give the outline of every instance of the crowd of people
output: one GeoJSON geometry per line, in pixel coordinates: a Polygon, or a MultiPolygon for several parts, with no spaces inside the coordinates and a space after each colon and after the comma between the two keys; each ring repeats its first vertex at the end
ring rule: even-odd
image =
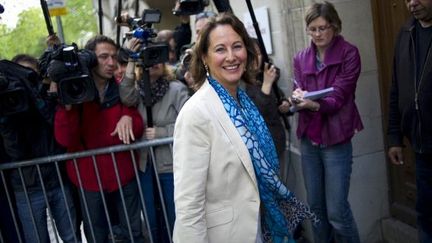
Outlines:
{"type": "MultiPolygon", "coordinates": [[[[45,53],[40,60],[21,53],[10,60],[0,60],[1,79],[11,82],[23,82],[29,95],[28,107],[7,113],[2,110],[0,121],[0,162],[18,162],[35,158],[82,151],[173,136],[173,146],[165,145],[131,151],[115,152],[74,159],[65,163],[46,163],[5,171],[7,185],[0,185],[1,238],[8,242],[18,242],[21,237],[26,242],[50,242],[48,220],[51,216],[62,242],[82,242],[80,228],[82,224],[87,242],[213,242],[295,242],[295,231],[304,220],[311,220],[314,243],[346,242],[361,243],[348,198],[353,158],[352,137],[364,128],[355,101],[355,92],[361,69],[359,49],[341,36],[342,22],[333,4],[328,2],[311,4],[305,15],[306,31],[311,40],[310,45],[293,56],[294,88],[288,99],[276,84],[281,77],[279,68],[273,63],[263,63],[259,42],[249,36],[244,25],[230,9],[216,13],[205,11],[195,16],[195,40],[191,41],[190,16],[181,16],[181,24],[175,30],[159,30],[156,39],[167,44],[169,50],[167,62],[147,64],[132,54],[142,49],[143,41],[134,37],[121,47],[107,36],[97,35],[85,44],[86,62],[78,56],[77,65],[81,67],[80,79],[71,79],[63,72],[74,68],[57,69],[56,55],[50,61],[45,53]],[[286,132],[280,117],[290,115],[293,110],[298,112],[297,136],[299,140],[307,201],[302,203],[281,179],[280,165],[284,160],[286,132]],[[64,87],[60,83],[86,80],[88,76],[95,95],[89,100],[67,103],[54,94],[64,87]],[[333,87],[333,92],[316,99],[305,98],[309,92],[333,87]]],[[[426,125],[430,120],[428,83],[431,79],[432,3],[427,0],[407,0],[405,4],[414,17],[401,30],[396,43],[388,136],[390,144],[389,157],[394,164],[402,165],[402,139],[405,135],[413,145],[416,155],[419,239],[421,243],[432,242],[431,153],[430,130],[426,125]]],[[[51,52],[59,43],[50,35],[47,52],[51,52]]],[[[64,53],[70,49],[61,47],[64,53]]]]}

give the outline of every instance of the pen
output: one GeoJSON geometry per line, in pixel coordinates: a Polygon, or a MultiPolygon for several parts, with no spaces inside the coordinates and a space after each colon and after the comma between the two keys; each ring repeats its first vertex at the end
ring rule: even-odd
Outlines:
{"type": "Polygon", "coordinates": [[[301,88],[301,87],[298,82],[297,82],[295,78],[291,78],[293,82],[297,87],[298,88],[302,89],[301,88]]]}

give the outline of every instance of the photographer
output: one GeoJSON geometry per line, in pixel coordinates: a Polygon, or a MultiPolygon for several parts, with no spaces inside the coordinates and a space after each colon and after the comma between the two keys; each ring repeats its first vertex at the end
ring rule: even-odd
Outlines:
{"type": "Polygon", "coordinates": [[[19,54],[15,56],[14,56],[11,61],[25,67],[29,68],[33,70],[37,73],[39,73],[39,64],[37,59],[29,55],[25,54],[19,54]]]}
{"type": "MultiPolygon", "coordinates": [[[[256,75],[256,82],[252,84],[245,84],[245,91],[256,105],[264,119],[272,137],[275,145],[279,160],[281,166],[285,161],[284,153],[286,144],[286,138],[285,129],[281,121],[281,116],[292,115],[292,113],[289,113],[290,104],[285,97],[282,90],[278,86],[277,90],[281,100],[278,100],[274,90],[272,88],[275,82],[278,82],[280,75],[280,70],[273,64],[265,63],[263,70],[260,70],[256,75]]],[[[258,56],[258,61],[256,65],[257,69],[261,68],[263,62],[258,40],[254,38],[251,38],[256,52],[258,56]]]]}
{"type": "Polygon", "coordinates": [[[176,26],[174,30],[165,29],[158,32],[157,37],[157,42],[164,42],[168,43],[169,47],[169,62],[172,66],[176,65],[179,60],[181,54],[181,50],[183,46],[190,44],[192,35],[190,24],[190,17],[187,15],[181,15],[179,16],[181,23],[180,25],[176,26]]]}
{"type": "Polygon", "coordinates": [[[118,55],[117,60],[118,64],[114,74],[116,82],[119,83],[120,83],[124,76],[128,62],[129,54],[127,50],[125,48],[121,47],[120,47],[118,51],[118,55]]]}
{"type": "Polygon", "coordinates": [[[194,92],[193,86],[194,82],[194,80],[190,71],[189,71],[191,59],[192,57],[192,49],[186,49],[184,53],[180,58],[180,62],[179,63],[176,67],[175,72],[176,78],[187,86],[189,91],[189,95],[192,96],[194,92]]]}
{"type": "MultiPolygon", "coordinates": [[[[94,54],[98,62],[94,65],[89,64],[90,74],[96,88],[96,95],[95,99],[78,104],[59,106],[55,119],[55,135],[58,142],[67,148],[68,152],[73,152],[105,147],[125,143],[129,143],[142,135],[144,126],[143,122],[137,110],[122,105],[120,101],[118,86],[114,78],[114,72],[117,67],[117,46],[113,40],[105,36],[99,35],[89,40],[84,48],[94,54]]],[[[117,212],[123,237],[130,241],[139,242],[144,242],[141,230],[140,206],[134,169],[131,154],[127,152],[118,152],[114,154],[116,161],[112,160],[111,154],[103,154],[95,156],[97,166],[93,166],[93,161],[91,157],[81,158],[67,164],[67,172],[72,182],[79,188],[79,178],[82,183],[83,191],[80,195],[83,211],[84,229],[87,240],[91,242],[108,242],[109,229],[107,219],[105,215],[103,200],[107,200],[107,204],[114,204],[117,212]],[[122,185],[123,199],[119,191],[118,183],[122,185]],[[129,235],[128,225],[131,226],[133,240],[129,235]],[[101,184],[97,183],[99,177],[101,184]],[[123,208],[127,209],[126,213],[123,208]]],[[[55,77],[59,76],[55,70],[51,70],[50,75],[54,82],[59,82],[55,77]]]]}
{"type": "MultiPolygon", "coordinates": [[[[140,156],[140,169],[139,173],[150,224],[150,228],[154,242],[169,242],[165,225],[163,213],[154,206],[161,203],[159,199],[159,193],[154,189],[156,185],[152,184],[155,179],[153,166],[156,166],[162,188],[162,193],[164,199],[171,233],[173,229],[175,214],[174,210],[172,160],[172,151],[169,145],[155,147],[154,151],[155,155],[155,164],[148,162],[148,150],[143,150],[140,156]]],[[[175,122],[178,114],[183,105],[189,97],[187,87],[177,80],[175,80],[169,68],[169,65],[164,62],[154,64],[149,67],[144,67],[149,75],[149,81],[151,93],[151,114],[153,125],[152,127],[147,127],[143,136],[144,139],[152,139],[172,136],[175,122]]],[[[144,101],[147,95],[142,91],[146,89],[145,84],[140,78],[136,79],[135,72],[135,59],[130,59],[123,81],[120,84],[120,96],[124,104],[130,106],[138,108],[143,119],[149,124],[144,101]]],[[[129,47],[134,53],[141,48],[140,40],[132,39],[129,43],[129,47]]]]}
{"type": "MultiPolygon", "coordinates": [[[[44,99],[40,92],[42,83],[41,77],[37,73],[37,69],[33,70],[12,62],[1,60],[0,65],[0,71],[2,87],[2,97],[0,121],[0,134],[5,155],[10,161],[14,162],[63,153],[63,149],[55,142],[53,128],[54,107],[51,100],[44,99]]],[[[14,191],[19,218],[22,225],[24,236],[26,242],[34,242],[36,238],[41,242],[50,242],[47,227],[47,219],[45,197],[48,202],[60,236],[64,242],[76,242],[77,237],[74,230],[75,222],[75,208],[71,196],[71,191],[66,181],[64,181],[64,198],[60,184],[61,175],[57,174],[56,166],[52,163],[35,166],[28,166],[10,171],[9,181],[14,191]],[[30,203],[28,206],[27,195],[30,203]]],[[[13,60],[23,64],[37,64],[37,60],[27,55],[18,55],[13,60]]]]}

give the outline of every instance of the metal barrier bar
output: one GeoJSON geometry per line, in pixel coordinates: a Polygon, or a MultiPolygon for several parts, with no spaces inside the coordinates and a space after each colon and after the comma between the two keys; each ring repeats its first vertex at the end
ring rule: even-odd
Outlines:
{"type": "Polygon", "coordinates": [[[96,242],[96,238],[94,234],[94,230],[92,225],[91,222],[86,222],[84,221],[88,219],[90,219],[90,214],[88,208],[87,200],[86,196],[84,192],[83,184],[81,178],[77,164],[77,163],[76,159],[73,159],[73,163],[75,171],[76,172],[81,196],[80,197],[82,196],[82,198],[80,198],[80,201],[84,207],[85,212],[83,212],[87,215],[87,219],[85,219],[83,216],[83,223],[85,224],[87,223],[89,226],[92,240],[94,241],[92,242],[96,242]]]}
{"type": "Polygon", "coordinates": [[[125,144],[95,149],[78,152],[61,154],[28,160],[25,160],[17,162],[0,163],[0,170],[13,169],[29,166],[37,164],[45,164],[52,163],[56,161],[62,161],[76,159],[86,157],[90,157],[94,155],[98,155],[125,151],[134,150],[138,150],[147,147],[153,147],[170,144],[174,141],[172,137],[166,137],[168,138],[163,138],[151,140],[143,140],[136,142],[132,144],[125,145],[125,144]]]}
{"type": "Polygon", "coordinates": [[[15,229],[16,229],[17,236],[19,241],[19,243],[23,243],[23,239],[21,237],[21,233],[18,226],[18,222],[16,217],[12,202],[11,197],[8,190],[5,176],[3,170],[0,170],[0,173],[1,175],[4,188],[8,203],[10,212],[11,213],[15,229]]]}
{"type": "Polygon", "coordinates": [[[117,161],[114,155],[114,153],[111,153],[111,157],[113,162],[113,165],[115,169],[116,178],[119,190],[121,197],[122,205],[124,213],[124,215],[126,219],[129,236],[132,241],[134,241],[134,238],[131,227],[131,223],[129,217],[126,207],[126,204],[122,185],[121,184],[119,172],[118,173],[117,161]]]}
{"type": "MultiPolygon", "coordinates": [[[[77,231],[76,226],[76,221],[75,224],[72,220],[72,215],[70,211],[69,203],[73,203],[73,201],[71,202],[68,201],[67,198],[65,191],[65,187],[62,179],[60,169],[58,165],[58,164],[57,160],[55,163],[57,175],[57,177],[60,183],[60,187],[62,192],[63,199],[65,204],[66,212],[67,210],[68,219],[72,229],[73,229],[74,234],[73,234],[75,243],[76,242],[78,242],[78,237],[76,234],[77,231]]],[[[72,191],[69,192],[72,194],[72,191]]]]}
{"type": "Polygon", "coordinates": [[[27,188],[25,185],[24,176],[23,178],[22,168],[18,168],[19,173],[21,181],[24,191],[25,199],[27,203],[28,208],[32,222],[36,234],[36,238],[38,242],[41,242],[38,229],[37,228],[35,219],[33,210],[28,194],[27,188]]]}
{"type": "Polygon", "coordinates": [[[165,200],[163,194],[163,189],[160,182],[159,175],[158,170],[157,172],[157,167],[156,163],[153,163],[154,162],[156,161],[153,147],[150,147],[150,153],[151,161],[148,161],[154,164],[153,165],[153,167],[156,179],[157,189],[158,187],[159,196],[161,204],[163,214],[166,227],[167,227],[167,230],[169,242],[172,242],[171,232],[170,228],[171,229],[169,222],[166,208],[165,204],[165,200]]]}
{"type": "MultiPolygon", "coordinates": [[[[52,227],[53,227],[55,232],[59,231],[58,230],[55,225],[52,212],[49,201],[47,197],[47,192],[45,186],[45,185],[40,168],[40,166],[38,163],[36,166],[40,182],[42,189],[43,194],[45,202],[45,204],[48,210],[49,217],[51,221],[52,227]]],[[[56,242],[58,243],[59,241],[57,234],[55,234],[54,233],[56,242]]],[[[37,230],[36,231],[37,234],[39,234],[39,231],[37,230]]],[[[37,224],[35,227],[37,229],[37,224]]]]}
{"type": "MultiPolygon", "coordinates": [[[[141,225],[147,228],[148,236],[151,243],[155,242],[152,234],[143,192],[144,185],[142,185],[139,178],[140,176],[137,164],[136,153],[148,148],[150,152],[150,160],[146,163],[151,163],[154,167],[157,187],[159,194],[164,220],[167,228],[169,241],[172,242],[172,234],[166,210],[162,187],[160,181],[155,158],[154,147],[161,146],[169,146],[171,153],[173,139],[171,137],[162,139],[148,140],[144,140],[128,145],[120,145],[90,150],[73,153],[69,153],[16,162],[0,163],[0,171],[11,211],[15,227],[19,233],[18,219],[15,215],[12,201],[7,189],[6,178],[3,171],[14,170],[18,170],[22,185],[31,220],[36,233],[36,241],[40,242],[41,240],[37,227],[35,217],[23,173],[22,169],[32,166],[36,166],[38,176],[41,186],[46,207],[51,218],[50,222],[55,232],[55,241],[59,243],[58,230],[53,219],[53,212],[49,202],[50,200],[47,196],[49,192],[46,187],[46,183],[40,165],[54,164],[56,174],[60,184],[60,188],[66,209],[67,216],[74,233],[74,241],[78,243],[80,239],[75,233],[77,232],[76,225],[73,221],[72,214],[66,193],[66,188],[62,180],[62,174],[59,167],[59,163],[65,163],[72,160],[72,167],[76,174],[77,180],[77,189],[79,190],[82,209],[82,214],[87,216],[83,220],[89,219],[88,228],[90,232],[86,232],[86,236],[96,242],[95,229],[91,223],[90,209],[88,203],[83,182],[82,174],[78,165],[78,159],[86,157],[91,157],[96,176],[97,183],[103,206],[111,240],[115,243],[115,237],[103,185],[97,161],[97,155],[110,154],[118,187],[116,193],[120,193],[121,206],[126,222],[127,231],[131,242],[135,242],[134,237],[134,233],[125,198],[125,193],[121,183],[121,176],[120,174],[115,153],[129,151],[137,185],[141,207],[141,225]]],[[[24,242],[19,235],[19,242],[24,242]]],[[[0,231],[0,241],[3,237],[0,231]]]]}
{"type": "Polygon", "coordinates": [[[150,229],[150,225],[148,217],[148,213],[146,208],[145,205],[145,200],[144,196],[142,192],[142,186],[140,182],[138,169],[137,166],[137,162],[135,154],[133,150],[130,150],[132,161],[134,169],[135,177],[137,183],[139,195],[140,196],[141,208],[143,212],[144,216],[144,220],[145,222],[144,227],[147,227],[150,243],[154,243],[153,237],[152,233],[150,229]]]}

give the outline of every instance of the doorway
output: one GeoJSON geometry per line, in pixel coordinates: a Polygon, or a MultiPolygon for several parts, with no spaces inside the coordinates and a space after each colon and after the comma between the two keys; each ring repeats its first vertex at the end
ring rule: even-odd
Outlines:
{"type": "MultiPolygon", "coordinates": [[[[387,135],[389,93],[391,85],[391,76],[392,68],[394,43],[401,26],[406,22],[410,15],[406,8],[404,1],[400,0],[371,0],[373,17],[377,60],[378,64],[379,82],[383,115],[383,133],[387,135]]],[[[387,157],[388,172],[390,191],[390,207],[391,215],[401,221],[413,226],[415,226],[416,221],[415,206],[416,195],[415,176],[415,168],[414,155],[412,149],[408,147],[404,150],[404,166],[395,166],[391,164],[387,157]]],[[[384,136],[386,145],[387,145],[386,136],[384,136]]],[[[404,144],[408,145],[407,140],[404,144]]]]}

